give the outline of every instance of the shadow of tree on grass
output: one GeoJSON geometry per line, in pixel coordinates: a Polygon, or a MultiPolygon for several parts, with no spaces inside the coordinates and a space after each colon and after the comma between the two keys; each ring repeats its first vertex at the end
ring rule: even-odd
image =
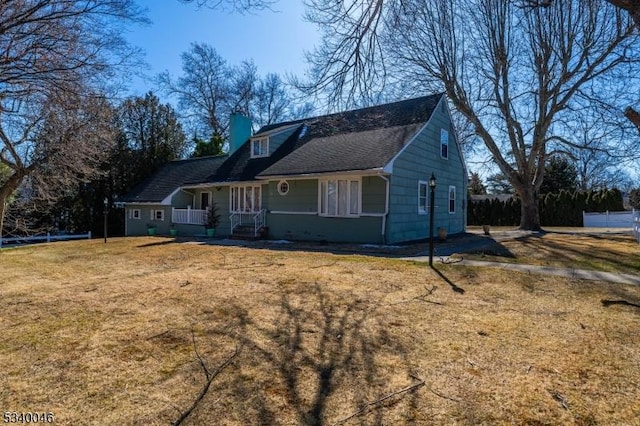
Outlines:
{"type": "Polygon", "coordinates": [[[390,422],[386,417],[390,412],[382,407],[405,406],[393,411],[394,422],[410,423],[416,404],[417,395],[414,389],[386,399],[379,404],[371,404],[382,397],[416,382],[403,347],[388,334],[385,327],[373,315],[375,308],[351,295],[340,297],[325,292],[316,284],[293,291],[281,291],[278,315],[270,321],[252,319],[244,309],[236,309],[235,323],[232,328],[211,330],[212,334],[225,335],[242,345],[243,360],[236,363],[229,370],[233,376],[225,386],[236,418],[244,424],[269,424],[290,423],[309,425],[340,424],[352,414],[359,413],[349,421],[355,423],[356,417],[366,424],[380,425],[390,422]]]}

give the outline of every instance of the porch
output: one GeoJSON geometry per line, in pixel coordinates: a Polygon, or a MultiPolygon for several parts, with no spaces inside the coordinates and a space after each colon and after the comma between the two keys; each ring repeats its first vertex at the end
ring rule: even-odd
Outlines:
{"type": "Polygon", "coordinates": [[[207,213],[207,209],[196,209],[188,208],[184,209],[172,208],[171,222],[175,224],[203,225],[205,224],[207,213]]]}
{"type": "MultiPolygon", "coordinates": [[[[246,212],[233,212],[229,215],[230,227],[230,233],[232,237],[245,238],[257,238],[263,235],[266,228],[266,210],[262,209],[258,211],[246,212]]],[[[171,217],[172,224],[195,225],[205,225],[207,214],[207,209],[196,209],[188,208],[184,209],[178,208],[172,208],[171,217]]]]}

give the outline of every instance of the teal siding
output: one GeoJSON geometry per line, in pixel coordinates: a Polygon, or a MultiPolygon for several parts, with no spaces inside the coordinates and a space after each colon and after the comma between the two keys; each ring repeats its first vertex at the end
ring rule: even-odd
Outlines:
{"type": "Polygon", "coordinates": [[[346,242],[359,243],[382,243],[381,226],[382,217],[341,218],[330,218],[313,215],[270,214],[267,221],[269,229],[269,238],[276,239],[315,241],[346,242]]]}
{"type": "MultiPolygon", "coordinates": [[[[296,240],[344,242],[371,243],[378,243],[382,242],[381,228],[382,224],[382,217],[339,218],[318,216],[318,179],[306,179],[304,180],[286,180],[289,184],[289,192],[285,195],[280,195],[277,190],[279,181],[270,181],[266,193],[268,204],[268,211],[277,213],[269,213],[267,219],[270,238],[296,240]]],[[[362,177],[362,213],[373,213],[380,214],[384,213],[385,205],[386,183],[381,177],[362,177]]]]}
{"type": "Polygon", "coordinates": [[[466,175],[457,145],[457,140],[447,112],[442,110],[441,105],[436,108],[428,125],[394,161],[390,187],[390,208],[386,234],[388,243],[393,243],[423,239],[429,237],[429,216],[418,212],[418,181],[428,181],[433,172],[437,181],[435,193],[434,235],[437,235],[437,229],[443,227],[451,234],[465,232],[466,198],[466,175]],[[448,130],[449,134],[448,160],[440,157],[440,129],[448,130]],[[456,187],[456,214],[448,214],[450,184],[456,187]]]}
{"type": "Polygon", "coordinates": [[[385,213],[386,195],[386,181],[378,176],[368,176],[362,178],[362,213],[385,213]]]}
{"type": "Polygon", "coordinates": [[[188,190],[182,190],[173,195],[171,202],[171,206],[178,208],[185,208],[190,207],[195,208],[194,203],[194,195],[188,190]]]}
{"type": "Polygon", "coordinates": [[[277,189],[280,181],[270,181],[266,187],[267,188],[265,193],[267,201],[267,206],[268,210],[273,211],[302,212],[313,213],[317,213],[318,205],[318,180],[314,179],[306,180],[287,180],[289,187],[289,192],[285,195],[280,195],[277,189]]]}
{"type": "Polygon", "coordinates": [[[128,204],[125,209],[126,221],[126,235],[147,235],[148,233],[147,229],[150,224],[156,227],[156,235],[169,234],[171,215],[171,207],[162,205],[138,205],[128,204]],[[152,210],[164,210],[164,219],[163,221],[152,219],[152,210]],[[139,209],[141,213],[140,219],[133,219],[130,212],[134,209],[139,209]]]}

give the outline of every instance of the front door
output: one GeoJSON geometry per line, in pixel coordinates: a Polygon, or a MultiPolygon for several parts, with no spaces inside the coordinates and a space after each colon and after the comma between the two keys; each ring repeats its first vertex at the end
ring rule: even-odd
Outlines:
{"type": "Polygon", "coordinates": [[[207,192],[202,192],[200,196],[200,208],[203,210],[207,209],[210,205],[210,194],[207,192]]]}

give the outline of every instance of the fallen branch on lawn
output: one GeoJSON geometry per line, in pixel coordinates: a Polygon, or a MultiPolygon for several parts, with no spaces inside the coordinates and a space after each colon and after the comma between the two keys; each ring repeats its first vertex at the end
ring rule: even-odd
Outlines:
{"type": "Polygon", "coordinates": [[[239,352],[239,350],[237,346],[232,354],[221,364],[213,372],[209,370],[204,360],[198,352],[193,331],[192,329],[192,340],[195,354],[203,370],[206,380],[205,384],[190,407],[182,413],[180,417],[173,423],[173,426],[178,426],[189,416],[206,394],[211,384],[220,372],[229,365],[239,352]]]}
{"type": "Polygon", "coordinates": [[[349,416],[337,421],[334,425],[342,424],[351,419],[367,411],[368,408],[375,406],[393,397],[401,394],[405,394],[425,385],[425,381],[421,380],[420,382],[406,387],[402,389],[387,395],[374,401],[365,404],[357,411],[349,416]]]}

